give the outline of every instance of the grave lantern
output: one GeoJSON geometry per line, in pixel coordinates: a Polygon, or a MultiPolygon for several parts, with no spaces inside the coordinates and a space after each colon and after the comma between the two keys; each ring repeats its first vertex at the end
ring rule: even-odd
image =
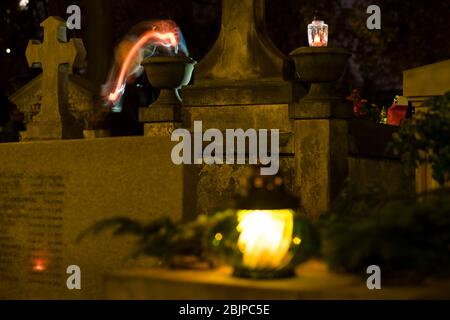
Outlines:
{"type": "Polygon", "coordinates": [[[312,47],[326,47],[328,43],[328,25],[322,20],[317,12],[316,12],[313,20],[308,26],[308,34],[309,46],[312,47]]]}
{"type": "Polygon", "coordinates": [[[225,225],[220,226],[212,235],[213,244],[217,247],[221,247],[226,259],[234,268],[234,276],[248,278],[265,279],[295,276],[295,268],[301,260],[300,249],[303,245],[302,233],[305,229],[305,225],[298,215],[299,203],[298,199],[290,195],[285,191],[283,178],[279,176],[262,176],[256,175],[245,181],[245,193],[236,198],[230,213],[233,218],[225,225]]]}

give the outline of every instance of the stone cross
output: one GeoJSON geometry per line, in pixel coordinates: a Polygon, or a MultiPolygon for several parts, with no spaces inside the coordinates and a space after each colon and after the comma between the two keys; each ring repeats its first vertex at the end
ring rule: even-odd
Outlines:
{"type": "Polygon", "coordinates": [[[83,62],[86,56],[86,52],[81,39],[72,39],[67,43],[67,31],[66,22],[61,18],[51,16],[41,23],[44,30],[44,39],[43,44],[35,40],[30,40],[26,52],[27,59],[30,66],[40,65],[43,69],[41,86],[42,96],[40,111],[27,126],[27,131],[24,135],[23,140],[48,140],[61,139],[64,137],[63,130],[63,123],[61,119],[61,114],[65,111],[61,109],[66,104],[67,96],[68,77],[72,72],[72,67],[78,65],[83,62]]]}
{"type": "Polygon", "coordinates": [[[303,89],[293,83],[295,73],[291,61],[277,49],[266,33],[265,20],[265,0],[222,0],[222,21],[220,34],[212,48],[196,67],[194,78],[194,85],[184,87],[182,93],[184,106],[237,105],[285,104],[291,102],[293,93],[302,93],[303,89]]]}
{"type": "Polygon", "coordinates": [[[196,81],[199,82],[211,80],[229,80],[234,81],[238,80],[273,79],[283,79],[285,64],[287,59],[275,46],[266,34],[265,19],[265,0],[222,0],[222,22],[221,31],[218,39],[212,49],[196,68],[196,81]]]}

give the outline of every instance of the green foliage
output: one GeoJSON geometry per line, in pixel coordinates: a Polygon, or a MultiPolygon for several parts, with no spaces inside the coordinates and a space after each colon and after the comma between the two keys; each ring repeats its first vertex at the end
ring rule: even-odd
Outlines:
{"type": "Polygon", "coordinates": [[[400,127],[399,132],[394,135],[394,140],[390,147],[396,155],[400,155],[407,166],[412,167],[416,167],[423,163],[427,163],[431,164],[434,179],[442,185],[449,180],[450,166],[450,91],[443,96],[431,99],[424,104],[430,108],[427,112],[417,114],[411,119],[405,120],[400,127]]]}
{"type": "Polygon", "coordinates": [[[367,193],[358,193],[356,187],[349,185],[333,206],[330,212],[319,221],[319,226],[321,231],[322,253],[324,258],[332,270],[352,273],[365,274],[366,268],[371,265],[378,265],[387,279],[403,278],[411,276],[418,280],[430,275],[449,275],[450,268],[450,190],[441,190],[423,197],[412,195],[387,196],[383,190],[374,187],[367,193]]]}
{"type": "MultiPolygon", "coordinates": [[[[426,195],[404,194],[388,195],[386,191],[376,186],[369,187],[364,193],[359,187],[349,184],[333,204],[331,210],[316,222],[301,217],[299,225],[302,242],[296,262],[304,262],[312,257],[321,256],[333,271],[354,273],[366,276],[366,268],[371,265],[379,265],[382,271],[384,280],[402,279],[419,281],[430,276],[450,276],[450,189],[442,189],[426,195]]],[[[167,266],[172,266],[176,257],[196,257],[198,261],[205,261],[212,265],[212,261],[221,256],[226,261],[230,262],[230,257],[239,258],[235,256],[237,239],[235,231],[237,223],[235,210],[226,210],[211,216],[199,216],[197,220],[190,222],[175,222],[166,217],[157,218],[148,223],[142,223],[126,218],[115,218],[101,221],[81,234],[79,240],[89,235],[95,235],[111,229],[114,236],[131,235],[138,236],[132,256],[136,257],[142,255],[156,257],[167,266]]]]}
{"type": "MultiPolygon", "coordinates": [[[[208,262],[211,266],[215,260],[219,260],[232,263],[234,259],[240,259],[235,255],[241,251],[237,248],[238,235],[236,231],[237,221],[235,210],[225,210],[210,216],[201,215],[194,221],[185,223],[181,222],[176,222],[167,217],[157,218],[147,223],[143,223],[124,217],[119,217],[100,221],[79,235],[78,241],[81,241],[88,236],[95,235],[111,230],[113,236],[131,235],[137,237],[137,242],[130,257],[149,256],[159,259],[162,263],[168,266],[173,266],[176,258],[193,257],[199,262],[208,262]],[[214,236],[221,234],[220,241],[214,236]]],[[[295,264],[304,262],[313,256],[318,255],[319,249],[318,233],[309,220],[302,218],[298,218],[298,233],[302,240],[300,248],[300,253],[296,255],[295,264]]]]}
{"type": "Polygon", "coordinates": [[[211,217],[201,215],[195,221],[186,223],[174,221],[168,217],[162,217],[154,219],[147,223],[139,222],[128,218],[120,217],[103,220],[97,223],[85,231],[78,237],[78,241],[82,240],[86,237],[92,235],[97,235],[102,232],[112,230],[113,236],[119,236],[130,235],[138,237],[134,250],[131,255],[133,257],[146,256],[150,256],[158,258],[165,264],[170,265],[175,257],[188,256],[195,257],[200,261],[208,261],[210,230],[217,224],[230,218],[228,214],[219,214],[211,217]]]}

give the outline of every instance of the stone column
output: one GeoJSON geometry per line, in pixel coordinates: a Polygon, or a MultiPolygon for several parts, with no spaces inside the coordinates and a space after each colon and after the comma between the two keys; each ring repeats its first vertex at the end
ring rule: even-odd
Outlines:
{"type": "Polygon", "coordinates": [[[344,71],[350,54],[342,49],[317,47],[315,48],[300,48],[291,53],[301,78],[311,84],[311,89],[305,97],[290,104],[290,116],[294,123],[295,187],[301,198],[301,203],[307,215],[315,217],[329,210],[332,203],[341,192],[347,179],[361,191],[366,191],[370,185],[375,184],[392,193],[411,190],[411,180],[405,172],[399,159],[387,151],[387,147],[397,127],[378,124],[368,120],[354,119],[351,104],[333,90],[334,82],[340,78],[344,71]]]}
{"type": "Polygon", "coordinates": [[[301,204],[307,215],[312,217],[316,217],[328,210],[330,204],[340,192],[348,175],[348,124],[346,120],[333,118],[325,119],[295,119],[294,126],[295,143],[294,147],[295,153],[295,187],[296,193],[300,195],[301,204]]]}
{"type": "MultiPolygon", "coordinates": [[[[289,118],[288,105],[296,94],[300,96],[305,93],[294,80],[294,69],[293,62],[276,48],[266,33],[265,20],[265,0],[222,0],[222,22],[220,34],[212,49],[195,68],[193,85],[184,87],[181,93],[183,100],[183,126],[194,132],[194,121],[202,121],[204,130],[211,128],[218,129],[225,133],[226,129],[278,129],[280,133],[280,173],[285,179],[288,189],[292,187],[293,153],[293,126],[289,118]]],[[[197,213],[211,213],[212,209],[232,198],[238,190],[237,182],[249,167],[241,165],[202,165],[197,191],[199,197],[197,213]]]]}
{"type": "Polygon", "coordinates": [[[348,157],[349,149],[349,134],[348,121],[352,116],[351,106],[347,104],[345,100],[333,91],[333,83],[340,78],[345,68],[349,54],[342,49],[328,48],[299,48],[290,54],[295,61],[300,78],[312,84],[308,94],[299,101],[294,101],[290,106],[290,115],[294,122],[295,188],[300,196],[302,206],[308,216],[316,216],[328,210],[331,202],[339,193],[349,173],[348,157]]]}
{"type": "Polygon", "coordinates": [[[186,106],[273,104],[288,103],[292,97],[292,83],[288,81],[294,78],[293,67],[289,59],[278,50],[267,36],[264,19],[265,13],[265,0],[222,0],[222,25],[219,37],[213,47],[197,67],[194,76],[194,85],[187,87],[183,90],[183,99],[186,106]]]}

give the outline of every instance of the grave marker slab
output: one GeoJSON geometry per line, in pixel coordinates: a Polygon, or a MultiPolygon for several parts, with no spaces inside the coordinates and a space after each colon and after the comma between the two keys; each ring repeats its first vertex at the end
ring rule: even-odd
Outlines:
{"type": "Polygon", "coordinates": [[[181,219],[183,213],[191,212],[188,200],[195,199],[183,192],[196,189],[185,185],[195,180],[187,179],[188,171],[193,167],[174,166],[170,158],[171,150],[174,144],[166,137],[156,138],[137,138],[52,141],[4,144],[0,145],[3,163],[0,173],[0,299],[101,299],[101,286],[103,274],[121,267],[131,265],[133,261],[125,259],[130,252],[133,238],[114,239],[107,234],[88,238],[80,243],[75,241],[80,233],[99,220],[121,216],[147,221],[161,214],[171,215],[175,219],[181,219]],[[66,268],[71,265],[78,265],[81,269],[81,290],[68,290],[66,268]]]}

